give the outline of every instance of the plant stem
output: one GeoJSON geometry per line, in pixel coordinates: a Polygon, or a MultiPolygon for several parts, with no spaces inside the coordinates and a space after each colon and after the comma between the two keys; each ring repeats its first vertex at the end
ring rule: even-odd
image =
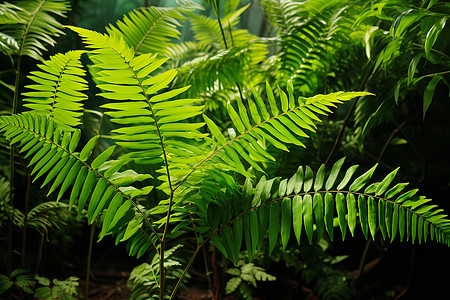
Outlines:
{"type": "MultiPolygon", "coordinates": [[[[12,208],[12,214],[11,218],[8,223],[8,233],[7,256],[8,256],[7,263],[7,272],[8,276],[12,271],[13,251],[13,233],[12,235],[13,225],[12,221],[14,218],[14,191],[13,193],[14,187],[14,162],[15,146],[11,145],[10,148],[10,172],[9,176],[10,188],[9,192],[10,202],[12,208]]],[[[17,103],[19,89],[20,79],[21,54],[18,57],[16,73],[15,80],[15,86],[13,99],[12,110],[11,114],[14,115],[17,110],[17,103]]]]}
{"type": "Polygon", "coordinates": [[[202,247],[208,240],[207,238],[202,244],[198,245],[197,246],[187,265],[184,270],[182,274],[178,280],[174,289],[170,297],[171,300],[174,299],[174,298],[179,287],[182,281],[193,262],[195,258],[199,251],[202,247]]]}
{"type": "MultiPolygon", "coordinates": [[[[330,159],[334,152],[343,134],[345,127],[346,127],[349,120],[360,98],[361,97],[357,97],[354,101],[344,120],[337,137],[336,136],[335,142],[332,149],[329,154],[324,164],[326,165],[330,159]]],[[[362,90],[366,84],[371,75],[373,68],[373,63],[372,65],[366,73],[360,85],[359,90],[362,90]]]]}
{"type": "Polygon", "coordinates": [[[86,281],[85,290],[85,299],[88,299],[89,286],[90,276],[91,263],[93,244],[93,240],[95,232],[95,226],[96,222],[95,222],[91,225],[90,232],[89,247],[88,251],[87,260],[86,281]]]}
{"type": "MultiPolygon", "coordinates": [[[[44,231],[41,232],[41,237],[39,246],[38,250],[36,266],[35,271],[35,273],[38,273],[42,258],[43,247],[44,243],[44,231]]],[[[48,216],[48,211],[47,214],[48,216]]]]}
{"type": "MultiPolygon", "coordinates": [[[[172,206],[173,204],[174,190],[171,185],[172,184],[169,184],[170,186],[171,191],[169,201],[169,205],[166,218],[163,235],[161,239],[160,246],[160,253],[159,251],[160,257],[160,300],[163,300],[163,298],[165,290],[165,277],[164,260],[165,242],[168,230],[170,219],[172,206]]],[[[167,168],[167,175],[170,176],[168,170],[167,168]]],[[[169,183],[170,183],[170,178],[169,179],[169,183]]]]}
{"type": "Polygon", "coordinates": [[[213,7],[216,15],[221,32],[224,43],[225,49],[228,49],[227,41],[226,38],[221,21],[219,13],[219,8],[215,6],[213,7]]]}
{"type": "Polygon", "coordinates": [[[356,281],[358,281],[362,278],[364,270],[364,265],[367,255],[372,239],[370,236],[369,238],[366,242],[360,262],[357,276],[356,281]]]}
{"type": "Polygon", "coordinates": [[[379,155],[377,159],[377,162],[380,162],[382,157],[384,154],[389,144],[395,135],[406,123],[406,121],[405,121],[399,125],[396,129],[394,129],[388,139],[384,145],[382,150],[379,155]]]}
{"type": "Polygon", "coordinates": [[[29,205],[29,200],[31,185],[31,176],[27,169],[27,186],[25,202],[24,219],[23,231],[22,240],[22,248],[21,255],[22,257],[21,266],[24,270],[25,268],[26,246],[27,232],[28,217],[29,205]]]}
{"type": "Polygon", "coordinates": [[[162,300],[164,299],[165,285],[165,279],[164,260],[165,241],[163,239],[160,244],[160,267],[159,265],[160,271],[160,284],[159,299],[162,300]]]}
{"type": "Polygon", "coordinates": [[[214,286],[213,292],[214,296],[214,300],[218,300],[219,299],[220,281],[220,280],[217,267],[217,257],[216,252],[217,254],[216,248],[213,244],[212,249],[212,256],[211,261],[213,270],[214,286]]]}
{"type": "Polygon", "coordinates": [[[203,257],[204,262],[205,266],[205,271],[207,276],[208,284],[208,288],[211,293],[212,291],[212,285],[210,275],[210,271],[208,266],[207,255],[206,251],[204,247],[202,247],[203,257]]]}

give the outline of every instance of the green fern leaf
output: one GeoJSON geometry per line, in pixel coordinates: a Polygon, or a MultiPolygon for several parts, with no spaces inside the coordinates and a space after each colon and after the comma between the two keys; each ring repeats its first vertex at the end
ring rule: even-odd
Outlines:
{"type": "Polygon", "coordinates": [[[136,9],[125,15],[123,21],[119,21],[114,25],[105,28],[110,36],[122,37],[128,45],[134,49],[135,54],[160,53],[164,54],[166,48],[170,45],[169,41],[172,39],[179,39],[180,33],[177,29],[180,25],[178,20],[184,20],[186,13],[203,8],[195,2],[187,0],[179,2],[177,7],[170,8],[166,7],[150,7],[143,9],[136,9]]]}
{"type": "MultiPolygon", "coordinates": [[[[59,199],[69,187],[73,185],[68,206],[72,207],[78,198],[77,211],[80,216],[86,205],[88,212],[88,222],[92,223],[103,210],[105,210],[105,216],[102,226],[101,238],[105,235],[127,230],[128,226],[136,227],[138,225],[128,223],[136,214],[135,210],[140,211],[131,198],[149,193],[152,187],[144,188],[140,190],[128,185],[138,180],[142,180],[151,177],[147,175],[143,176],[133,173],[127,173],[128,177],[125,181],[118,181],[116,177],[123,178],[115,172],[108,177],[102,165],[112,165],[107,162],[101,163],[111,151],[104,151],[108,154],[98,156],[93,167],[86,162],[91,156],[92,150],[97,141],[98,135],[91,139],[83,148],[80,153],[71,151],[65,147],[76,149],[79,140],[68,145],[67,139],[61,139],[62,134],[71,136],[71,132],[62,132],[57,126],[53,120],[44,115],[29,113],[24,114],[0,117],[0,130],[7,139],[16,143],[17,148],[28,156],[33,156],[30,165],[34,165],[33,173],[38,172],[37,176],[46,175],[43,185],[53,181],[48,193],[51,193],[60,187],[59,199]],[[66,147],[61,146],[64,142],[66,147]],[[21,136],[20,140],[15,138],[21,136]]],[[[74,136],[79,132],[75,131],[74,136]]]]}
{"type": "MultiPolygon", "coordinates": [[[[204,123],[186,123],[188,119],[200,114],[203,107],[195,105],[197,99],[171,99],[186,91],[190,87],[185,87],[164,92],[165,87],[172,81],[176,74],[176,70],[171,70],[152,77],[148,76],[162,65],[166,59],[157,59],[155,55],[147,54],[135,56],[133,49],[128,47],[123,39],[114,35],[110,36],[79,28],[69,27],[81,36],[89,48],[93,49],[90,55],[95,71],[94,76],[98,86],[103,92],[98,95],[113,101],[102,106],[113,122],[122,126],[112,131],[118,145],[128,150],[126,157],[134,160],[139,163],[156,163],[165,161],[165,165],[173,169],[180,166],[175,164],[168,164],[168,160],[181,156],[185,159],[187,164],[196,159],[192,155],[192,148],[183,141],[200,139],[206,135],[197,131],[204,123]]],[[[169,175],[164,169],[166,183],[169,175]]]]}
{"type": "MultiPolygon", "coordinates": [[[[388,175],[380,182],[370,183],[370,178],[374,170],[374,167],[355,179],[351,179],[355,169],[354,166],[335,175],[337,166],[342,165],[343,159],[333,167],[332,177],[345,177],[345,182],[350,182],[350,188],[346,190],[333,188],[337,183],[330,183],[327,189],[291,189],[289,193],[273,193],[261,191],[284,190],[286,185],[286,180],[279,181],[261,179],[253,192],[258,197],[258,201],[252,202],[252,206],[245,211],[238,211],[230,215],[224,216],[227,202],[219,202],[216,211],[220,220],[216,229],[211,228],[209,235],[214,235],[213,244],[220,243],[220,250],[229,253],[237,251],[237,245],[234,240],[224,241],[229,236],[236,236],[236,231],[240,228],[232,225],[237,220],[246,220],[247,214],[260,221],[259,238],[266,236],[267,227],[269,228],[269,254],[273,251],[277,245],[279,239],[284,250],[289,240],[291,228],[300,244],[301,233],[304,229],[308,242],[312,243],[315,230],[318,240],[326,231],[332,240],[334,227],[338,225],[344,240],[348,228],[353,236],[358,220],[364,236],[368,239],[370,234],[374,240],[378,226],[383,238],[393,241],[398,232],[401,241],[421,242],[426,240],[428,236],[438,242],[450,246],[450,220],[437,206],[428,204],[431,200],[421,196],[415,196],[417,190],[403,192],[398,189],[399,184],[388,190],[395,177],[397,169],[388,175]],[[391,193],[392,189],[399,190],[398,193],[391,193]],[[260,225],[268,222],[269,227],[260,225]],[[334,217],[337,213],[337,219],[334,225],[334,217]]],[[[297,172],[290,180],[300,186],[312,176],[306,176],[300,180],[297,172]]],[[[253,249],[252,242],[246,241],[247,251],[253,256],[259,248],[253,249]]],[[[321,167],[316,178],[326,171],[321,167]]],[[[239,199],[232,200],[236,203],[249,200],[239,199]]],[[[204,226],[200,218],[198,226],[204,226]]]]}
{"type": "Polygon", "coordinates": [[[65,54],[56,54],[42,64],[38,66],[42,71],[34,71],[27,77],[35,83],[25,87],[32,91],[22,93],[25,97],[22,101],[27,102],[24,106],[30,108],[35,112],[50,115],[61,129],[66,130],[73,131],[75,127],[81,123],[81,118],[83,106],[82,102],[88,98],[83,92],[87,89],[87,82],[82,78],[86,75],[79,58],[84,51],[71,51],[65,54]]]}
{"type": "Polygon", "coordinates": [[[0,27],[0,31],[14,39],[18,44],[18,50],[15,54],[28,56],[38,60],[42,60],[42,52],[46,50],[46,45],[54,46],[56,42],[54,38],[63,34],[62,25],[56,20],[55,16],[65,17],[65,13],[70,10],[70,5],[68,1],[64,0],[25,0],[16,2],[15,3],[16,15],[18,20],[18,23],[10,22],[0,27]]]}
{"type": "MultiPolygon", "coordinates": [[[[267,84],[267,89],[269,101],[271,108],[271,113],[267,112],[261,97],[254,91],[257,105],[250,99],[248,99],[251,114],[253,121],[250,120],[247,110],[240,109],[238,114],[230,104],[229,107],[230,116],[239,133],[237,137],[225,143],[225,138],[219,131],[218,127],[206,115],[204,118],[212,134],[218,142],[218,148],[213,154],[221,152],[219,156],[221,160],[229,164],[230,169],[234,170],[246,176],[249,176],[242,164],[241,159],[247,162],[258,170],[261,170],[258,163],[273,159],[261,145],[270,144],[282,150],[287,150],[285,145],[292,144],[300,146],[304,146],[297,136],[306,137],[305,130],[314,131],[313,126],[315,121],[321,121],[315,114],[328,114],[328,106],[333,107],[337,104],[351,99],[355,97],[369,94],[364,92],[352,92],[346,93],[340,92],[327,95],[318,95],[303,101],[300,97],[295,107],[280,113],[278,106],[274,98],[271,88],[267,84]],[[259,123],[255,122],[256,119],[259,123]]],[[[312,172],[306,171],[307,179],[304,186],[305,191],[309,191],[313,184],[312,172]]]]}

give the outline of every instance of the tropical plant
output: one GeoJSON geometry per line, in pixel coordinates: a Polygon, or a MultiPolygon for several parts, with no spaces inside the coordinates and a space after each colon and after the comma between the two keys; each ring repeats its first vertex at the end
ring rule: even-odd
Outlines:
{"type": "Polygon", "coordinates": [[[21,269],[15,269],[11,274],[9,278],[1,273],[0,276],[0,296],[10,289],[17,289],[27,294],[30,294],[39,299],[63,299],[74,300],[78,293],[76,288],[78,285],[78,278],[73,276],[70,277],[64,280],[53,279],[51,282],[47,277],[42,277],[37,274],[33,276],[29,271],[21,269]]]}
{"type": "Polygon", "coordinates": [[[256,288],[257,286],[257,281],[272,281],[276,280],[276,277],[267,273],[262,267],[257,266],[253,263],[246,262],[246,255],[241,253],[240,258],[235,267],[227,270],[227,274],[232,276],[227,282],[225,288],[225,294],[237,293],[242,299],[253,299],[251,287],[256,288]]]}
{"type": "MultiPolygon", "coordinates": [[[[190,11],[188,2],[175,9],[143,8],[130,13],[124,20],[110,26],[105,34],[73,26],[66,27],[80,36],[86,49],[53,55],[27,77],[31,83],[22,95],[26,112],[0,116],[0,132],[24,159],[29,160],[30,174],[48,188],[47,196],[55,192],[56,201],[66,201],[69,209],[76,207],[79,217],[86,211],[88,224],[101,223],[100,240],[111,234],[117,242],[125,242],[130,256],[154,255],[151,263],[139,266],[132,272],[133,297],[174,298],[181,284],[200,249],[210,243],[235,265],[239,263],[239,255],[245,247],[250,261],[258,251],[271,253],[278,247],[283,251],[306,242],[316,243],[326,236],[333,242],[337,226],[343,241],[349,232],[353,237],[358,225],[366,239],[375,239],[378,230],[384,240],[422,242],[434,241],[450,246],[450,219],[431,200],[396,180],[397,167],[387,175],[372,180],[376,165],[355,175],[359,165],[344,165],[344,157],[328,168],[322,163],[316,173],[311,166],[301,166],[287,179],[267,173],[270,166],[279,163],[279,153],[305,147],[307,138],[316,134],[322,117],[331,114],[338,105],[359,97],[373,98],[370,92],[337,92],[304,97],[325,87],[322,83],[339,60],[342,49],[331,52],[328,58],[323,57],[329,46],[345,45],[350,27],[343,13],[355,14],[337,1],[329,4],[332,10],[317,9],[322,1],[293,2],[273,1],[277,15],[287,4],[290,20],[280,21],[273,17],[273,22],[280,25],[280,71],[274,74],[275,88],[253,73],[266,58],[265,46],[248,33],[236,29],[238,17],[247,7],[239,9],[232,3],[222,21],[219,1],[211,1],[218,20],[191,16],[197,41],[212,44],[207,47],[195,44],[168,47],[166,41],[179,35],[176,25],[190,11]],[[81,126],[88,87],[81,56],[89,57],[88,69],[97,93],[90,101],[101,111],[100,128],[83,146],[81,126]],[[223,118],[208,113],[201,99],[191,97],[190,88],[195,95],[213,95],[219,91],[224,92],[226,114],[223,118]],[[182,72],[165,67],[166,56],[193,49],[212,52],[197,60],[180,63],[182,72]],[[175,258],[178,246],[168,245],[181,236],[189,236],[195,245],[190,257],[182,263],[175,258]],[[219,68],[228,59],[234,63],[204,79],[204,85],[195,86],[201,72],[219,68]],[[194,88],[187,86],[184,72],[193,72],[194,88]],[[102,123],[111,122],[112,131],[102,131],[102,123]],[[99,140],[106,141],[106,149],[99,148],[99,140]],[[297,24],[300,17],[306,17],[305,23],[297,24]],[[237,68],[240,74],[226,74],[237,68]],[[306,70],[315,75],[308,78],[306,70]],[[216,34],[206,34],[210,28],[216,34]],[[252,59],[243,59],[248,53],[252,59]],[[214,58],[207,63],[205,57],[214,58]]],[[[240,278],[252,282],[250,277],[242,277],[246,271],[241,268],[240,278]]],[[[338,84],[331,90],[336,90],[345,84],[338,84]]]]}

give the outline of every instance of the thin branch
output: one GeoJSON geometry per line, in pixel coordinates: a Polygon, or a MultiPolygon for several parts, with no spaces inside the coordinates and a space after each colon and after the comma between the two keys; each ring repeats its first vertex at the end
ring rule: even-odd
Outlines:
{"type": "Polygon", "coordinates": [[[388,139],[384,145],[382,150],[379,155],[377,159],[377,162],[380,162],[389,144],[395,135],[402,127],[406,125],[406,121],[404,121],[395,129],[392,132],[388,139]]]}
{"type": "MultiPolygon", "coordinates": [[[[333,147],[328,156],[324,164],[326,165],[332,156],[341,138],[349,120],[351,116],[352,115],[358,101],[359,101],[360,97],[359,97],[354,100],[354,102],[352,106],[348,112],[344,120],[337,137],[336,138],[333,147]]],[[[359,90],[362,90],[371,76],[373,68],[373,64],[366,73],[360,85],[359,90]]]]}
{"type": "Polygon", "coordinates": [[[194,252],[189,261],[182,274],[177,282],[175,287],[170,297],[171,300],[174,299],[174,298],[179,287],[182,281],[193,262],[198,252],[209,239],[205,239],[205,241],[199,245],[198,244],[194,252]]]}

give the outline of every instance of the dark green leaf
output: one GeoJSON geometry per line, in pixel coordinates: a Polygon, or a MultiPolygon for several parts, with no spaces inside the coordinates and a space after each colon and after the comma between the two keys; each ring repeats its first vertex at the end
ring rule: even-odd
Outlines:
{"type": "Polygon", "coordinates": [[[306,194],[308,195],[303,196],[302,202],[303,214],[303,219],[305,230],[306,233],[310,244],[312,244],[313,236],[313,208],[312,197],[310,194],[306,194]]]}
{"type": "Polygon", "coordinates": [[[303,204],[302,197],[297,195],[292,199],[293,224],[293,227],[294,231],[298,244],[300,244],[300,240],[302,228],[303,218],[303,209],[302,202],[303,204]]]}
{"type": "Polygon", "coordinates": [[[287,244],[288,244],[291,230],[292,217],[291,210],[291,199],[289,198],[285,198],[282,200],[281,209],[282,214],[281,231],[281,238],[283,249],[283,251],[285,251],[287,244]]]}
{"type": "Polygon", "coordinates": [[[325,188],[327,191],[331,189],[333,186],[339,174],[339,172],[345,160],[345,158],[342,158],[334,164],[330,173],[328,177],[327,181],[325,185],[325,188]]]}
{"type": "Polygon", "coordinates": [[[280,207],[277,201],[271,203],[270,207],[269,228],[269,255],[272,253],[276,245],[278,238],[278,237],[280,230],[280,207]]]}
{"type": "Polygon", "coordinates": [[[347,208],[346,210],[345,198],[343,194],[341,193],[337,193],[336,198],[336,208],[338,216],[338,220],[342,235],[342,240],[345,240],[346,230],[347,226],[346,213],[347,208]]]}
{"type": "Polygon", "coordinates": [[[314,184],[314,191],[318,191],[322,188],[324,180],[325,172],[325,166],[326,165],[322,164],[317,172],[314,184]]]}

